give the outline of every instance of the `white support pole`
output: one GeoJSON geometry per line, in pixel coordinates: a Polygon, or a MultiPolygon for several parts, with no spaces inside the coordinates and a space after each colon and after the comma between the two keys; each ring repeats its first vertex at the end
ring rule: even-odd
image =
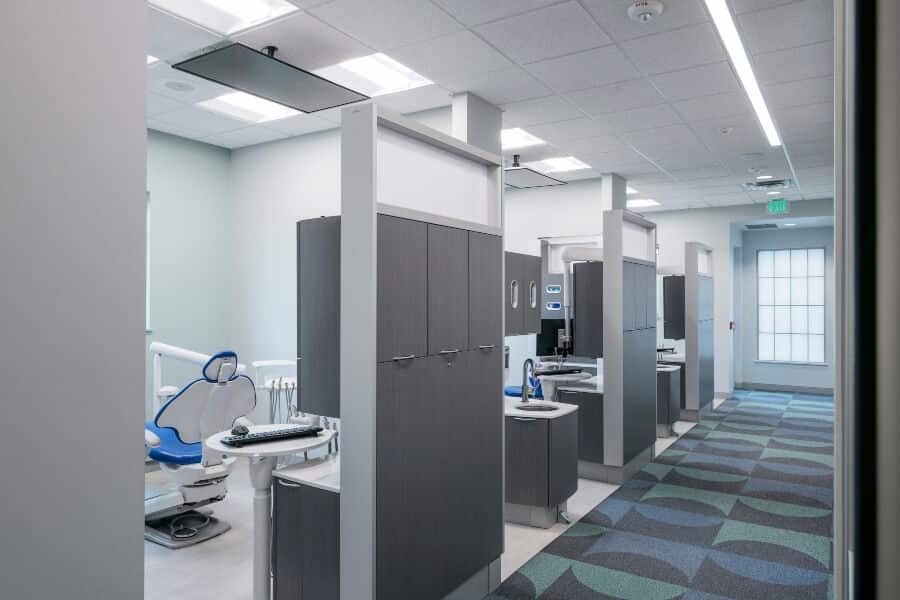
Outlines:
{"type": "Polygon", "coordinates": [[[376,513],[376,346],[377,324],[376,302],[377,282],[377,180],[376,150],[377,138],[377,108],[372,102],[343,109],[341,143],[341,215],[340,404],[342,426],[340,518],[340,594],[342,600],[375,600],[376,541],[375,537],[376,513]]]}
{"type": "Polygon", "coordinates": [[[452,97],[452,133],[454,137],[472,145],[496,154],[501,154],[501,144],[502,112],[500,108],[469,92],[457,94],[452,97]]]}
{"type": "Polygon", "coordinates": [[[601,182],[601,194],[602,206],[604,210],[627,209],[627,182],[622,176],[612,173],[603,175],[601,182]]]}

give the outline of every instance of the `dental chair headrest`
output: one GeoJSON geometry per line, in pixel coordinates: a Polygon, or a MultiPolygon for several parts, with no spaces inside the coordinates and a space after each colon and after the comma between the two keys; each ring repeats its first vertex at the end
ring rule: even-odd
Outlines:
{"type": "Polygon", "coordinates": [[[223,351],[212,356],[203,367],[203,376],[206,381],[213,383],[223,383],[235,378],[238,365],[237,354],[232,351],[223,351]]]}

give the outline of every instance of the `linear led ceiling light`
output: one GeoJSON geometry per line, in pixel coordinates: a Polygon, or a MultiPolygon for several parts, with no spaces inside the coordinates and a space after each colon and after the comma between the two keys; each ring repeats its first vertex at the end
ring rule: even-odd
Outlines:
{"type": "Polygon", "coordinates": [[[760,175],[756,177],[757,180],[762,181],[769,180],[773,179],[773,175],[760,175]]]}
{"type": "Polygon", "coordinates": [[[520,128],[510,128],[501,130],[501,141],[503,150],[515,149],[545,144],[545,141],[531,134],[520,128]]]}
{"type": "Polygon", "coordinates": [[[212,31],[227,36],[299,10],[297,6],[284,0],[150,0],[151,4],[167,12],[185,19],[212,31]]]}
{"type": "Polygon", "coordinates": [[[281,119],[300,114],[300,112],[290,108],[241,91],[222,95],[218,97],[198,103],[198,107],[253,123],[261,123],[281,119]]]}
{"type": "Polygon", "coordinates": [[[534,164],[540,167],[543,172],[566,172],[592,168],[589,165],[571,155],[567,157],[562,157],[550,158],[535,162],[534,164]]]}
{"type": "Polygon", "coordinates": [[[646,208],[660,206],[661,204],[653,199],[646,198],[648,199],[636,199],[627,201],[627,208],[646,208]]]}
{"type": "Polygon", "coordinates": [[[753,107],[769,143],[773,147],[781,145],[781,141],[766,104],[731,14],[725,0],[704,0],[729,55],[733,66],[737,72],[739,77],[753,107]]]}
{"type": "Polygon", "coordinates": [[[156,57],[148,54],[146,57],[146,64],[149,65],[156,63],[159,59],[156,57]]]}
{"type": "Polygon", "coordinates": [[[433,84],[433,82],[383,53],[378,53],[356,58],[316,70],[316,74],[324,78],[361,92],[371,97],[379,96],[391,93],[405,91],[433,84]]]}

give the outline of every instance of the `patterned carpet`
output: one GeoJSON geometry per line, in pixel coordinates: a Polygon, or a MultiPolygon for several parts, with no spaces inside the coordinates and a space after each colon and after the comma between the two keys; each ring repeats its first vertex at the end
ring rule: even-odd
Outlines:
{"type": "Polygon", "coordinates": [[[833,447],[833,402],[827,396],[738,391],[626,484],[538,554],[485,600],[596,600],[609,598],[643,600],[792,600],[831,598],[833,447]]]}

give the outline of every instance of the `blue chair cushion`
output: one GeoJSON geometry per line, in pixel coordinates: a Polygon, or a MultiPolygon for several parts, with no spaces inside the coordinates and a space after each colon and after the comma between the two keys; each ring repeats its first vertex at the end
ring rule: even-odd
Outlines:
{"type": "Polygon", "coordinates": [[[202,459],[202,443],[185,443],[180,440],[175,429],[157,426],[153,421],[145,424],[146,429],[158,436],[161,442],[159,446],[150,450],[149,457],[159,462],[173,464],[184,465],[200,463],[202,459]]]}

